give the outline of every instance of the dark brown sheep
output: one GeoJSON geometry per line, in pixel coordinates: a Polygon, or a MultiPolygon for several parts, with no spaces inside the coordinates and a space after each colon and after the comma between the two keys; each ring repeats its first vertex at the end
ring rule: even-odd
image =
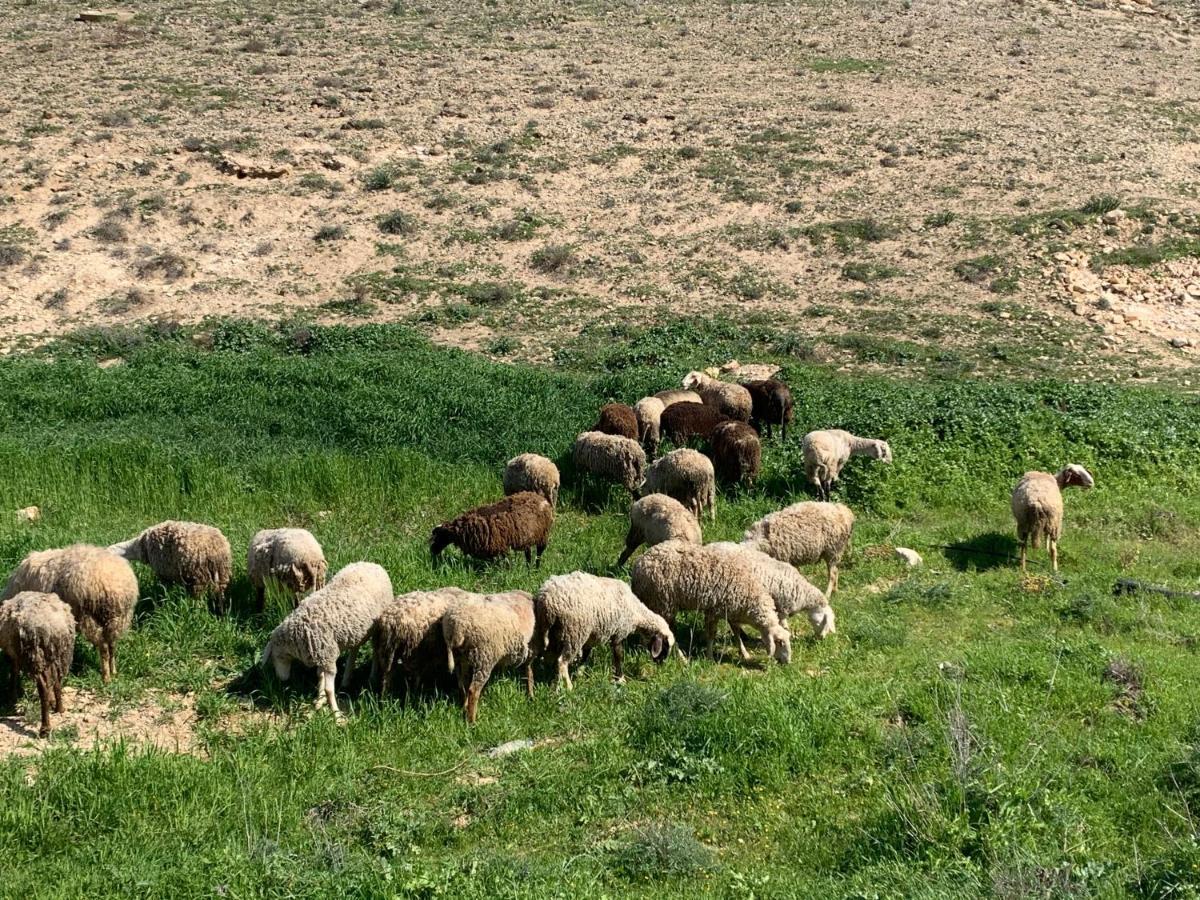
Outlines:
{"type": "Polygon", "coordinates": [[[590,431],[626,437],[640,442],[638,422],[634,409],[626,404],[616,403],[608,403],[601,408],[598,420],[590,431]]]}
{"type": "Polygon", "coordinates": [[[761,432],[765,426],[767,438],[772,436],[772,426],[779,425],[782,429],[782,439],[786,441],[787,427],[794,419],[792,394],[787,385],[775,379],[765,379],[745,383],[744,387],[750,392],[752,403],[751,424],[761,432]]]}
{"type": "Polygon", "coordinates": [[[711,440],[715,472],[719,478],[730,483],[742,481],[753,483],[761,468],[761,446],[758,434],[752,427],[744,423],[735,421],[727,421],[719,425],[713,430],[711,440]]]}
{"type": "Polygon", "coordinates": [[[552,508],[545,498],[532,492],[519,492],[495,503],[475,508],[433,529],[430,542],[431,555],[436,559],[447,546],[454,544],[466,555],[483,560],[493,560],[515,550],[523,550],[528,564],[533,560],[532,553],[536,550],[538,566],[547,544],[554,517],[552,508]]]}
{"type": "Polygon", "coordinates": [[[661,417],[660,435],[678,447],[685,447],[694,435],[708,441],[716,425],[732,420],[719,412],[715,407],[700,403],[680,402],[671,405],[664,410],[661,417]]]}

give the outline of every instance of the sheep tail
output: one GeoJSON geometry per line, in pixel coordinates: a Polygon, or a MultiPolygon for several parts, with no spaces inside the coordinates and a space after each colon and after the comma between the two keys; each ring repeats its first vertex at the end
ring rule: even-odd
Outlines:
{"type": "Polygon", "coordinates": [[[272,656],[273,646],[273,638],[269,638],[260,659],[260,667],[265,669],[270,661],[272,656]]]}

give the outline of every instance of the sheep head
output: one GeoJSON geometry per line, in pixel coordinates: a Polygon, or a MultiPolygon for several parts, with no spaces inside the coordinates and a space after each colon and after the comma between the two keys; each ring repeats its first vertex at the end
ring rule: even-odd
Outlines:
{"type": "Polygon", "coordinates": [[[769,627],[764,637],[767,653],[781,664],[790,664],[791,654],[790,633],[781,623],[769,627]]]}
{"type": "Polygon", "coordinates": [[[808,616],[816,637],[822,639],[836,631],[835,615],[831,607],[827,605],[808,610],[808,616]]]}
{"type": "Polygon", "coordinates": [[[655,663],[662,663],[668,658],[675,644],[675,636],[663,618],[656,614],[638,630],[650,638],[650,654],[655,663]]]}
{"type": "Polygon", "coordinates": [[[431,535],[430,542],[430,550],[432,558],[437,559],[445,548],[456,542],[456,533],[452,528],[449,523],[445,523],[434,528],[431,535]]]}
{"type": "Polygon", "coordinates": [[[707,379],[703,372],[695,371],[691,371],[685,377],[682,382],[683,389],[688,390],[692,390],[704,383],[707,379]]]}
{"type": "Polygon", "coordinates": [[[1087,489],[1094,486],[1094,480],[1090,473],[1082,466],[1075,464],[1068,464],[1057,474],[1056,479],[1060,488],[1079,487],[1087,489]]]}

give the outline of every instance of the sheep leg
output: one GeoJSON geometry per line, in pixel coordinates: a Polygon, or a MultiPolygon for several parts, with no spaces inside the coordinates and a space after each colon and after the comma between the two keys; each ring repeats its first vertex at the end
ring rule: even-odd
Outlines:
{"type": "Polygon", "coordinates": [[[357,644],[350,648],[342,679],[342,688],[344,692],[349,689],[351,679],[357,663],[357,659],[361,644],[357,644]]]}
{"type": "Polygon", "coordinates": [[[9,699],[15,703],[19,698],[21,694],[21,674],[15,659],[9,658],[9,699]]]}
{"type": "Polygon", "coordinates": [[[54,711],[58,713],[64,713],[64,707],[62,693],[62,681],[60,677],[53,686],[54,690],[54,711]]]}
{"type": "Polygon", "coordinates": [[[532,700],[534,696],[534,682],[533,659],[532,655],[525,665],[525,673],[527,697],[532,700]]]}
{"type": "Polygon", "coordinates": [[[1053,572],[1058,573],[1058,553],[1057,540],[1052,540],[1048,540],[1050,557],[1051,559],[1053,572]]]}
{"type": "Polygon", "coordinates": [[[611,642],[611,649],[613,661],[614,673],[614,678],[617,683],[624,683],[625,679],[623,669],[623,642],[618,638],[614,638],[611,642]]]}
{"type": "Polygon", "coordinates": [[[532,548],[527,547],[524,551],[527,567],[533,564],[532,548]]]}
{"type": "Polygon", "coordinates": [[[706,616],[704,624],[704,631],[709,654],[714,660],[719,659],[720,655],[717,651],[715,640],[719,624],[718,618],[711,616],[706,616]]]}
{"type": "Polygon", "coordinates": [[[1020,547],[1020,552],[1019,556],[1020,560],[1020,568],[1023,574],[1027,571],[1027,539],[1022,539],[1020,547]]]}
{"type": "Polygon", "coordinates": [[[38,736],[44,738],[50,734],[50,722],[51,690],[44,673],[40,673],[35,679],[40,703],[41,722],[38,736]]]}
{"type": "Polygon", "coordinates": [[[265,611],[265,588],[263,584],[254,585],[254,592],[257,612],[261,613],[265,611]]]}
{"type": "Polygon", "coordinates": [[[467,690],[464,706],[464,712],[467,724],[472,724],[476,723],[479,698],[485,682],[481,682],[477,678],[472,680],[467,690]]]}
{"type": "Polygon", "coordinates": [[[345,719],[338,706],[336,698],[336,669],[333,671],[322,673],[322,681],[323,693],[330,709],[339,723],[345,719]]]}
{"type": "Polygon", "coordinates": [[[570,676],[566,653],[565,652],[557,658],[556,688],[560,689],[564,681],[568,692],[573,691],[573,683],[570,676]]]}
{"type": "Polygon", "coordinates": [[[733,622],[729,622],[731,629],[738,642],[739,656],[743,661],[747,661],[751,659],[751,655],[745,645],[746,636],[740,625],[733,622]]]}

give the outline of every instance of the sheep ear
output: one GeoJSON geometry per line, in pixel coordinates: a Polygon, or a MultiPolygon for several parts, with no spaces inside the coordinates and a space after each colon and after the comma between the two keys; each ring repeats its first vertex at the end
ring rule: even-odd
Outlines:
{"type": "Polygon", "coordinates": [[[665,658],[669,650],[662,636],[656,635],[651,642],[650,653],[653,659],[657,662],[662,662],[665,658]]]}

